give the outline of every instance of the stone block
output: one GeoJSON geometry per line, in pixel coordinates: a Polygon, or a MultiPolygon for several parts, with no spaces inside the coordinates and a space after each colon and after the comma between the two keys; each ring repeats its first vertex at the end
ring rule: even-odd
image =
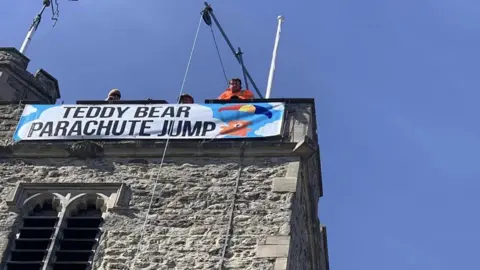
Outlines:
{"type": "Polygon", "coordinates": [[[268,238],[267,236],[266,243],[268,245],[288,245],[290,242],[290,236],[269,236],[268,238]]]}
{"type": "Polygon", "coordinates": [[[287,268],[287,259],[285,258],[277,258],[275,261],[274,270],[286,270],[287,268]]]}
{"type": "Polygon", "coordinates": [[[51,102],[55,104],[55,101],[61,97],[60,92],[59,85],[57,79],[44,70],[40,69],[35,72],[34,77],[41,85],[45,90],[47,95],[51,98],[51,102]]]}
{"type": "Polygon", "coordinates": [[[293,161],[295,162],[290,162],[287,167],[287,170],[286,177],[297,178],[298,178],[299,174],[300,165],[300,161],[293,161]]]}
{"type": "Polygon", "coordinates": [[[256,253],[256,257],[261,258],[284,258],[288,257],[289,245],[258,245],[256,253]]]}
{"type": "Polygon", "coordinates": [[[297,178],[289,177],[282,177],[278,178],[274,178],[272,181],[272,191],[275,192],[295,192],[296,190],[297,182],[297,178]]]}

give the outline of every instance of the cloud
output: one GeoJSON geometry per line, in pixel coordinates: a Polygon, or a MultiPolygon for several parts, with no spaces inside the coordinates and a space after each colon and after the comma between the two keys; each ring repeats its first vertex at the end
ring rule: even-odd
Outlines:
{"type": "Polygon", "coordinates": [[[268,103],[271,107],[270,111],[271,109],[272,111],[275,110],[279,111],[284,110],[284,105],[280,103],[268,103]]]}
{"type": "Polygon", "coordinates": [[[22,117],[25,117],[33,113],[37,112],[37,108],[32,105],[27,105],[24,109],[23,114],[22,112],[22,117]]]}
{"type": "Polygon", "coordinates": [[[277,120],[277,121],[272,122],[265,125],[261,127],[253,133],[258,136],[274,136],[278,135],[281,127],[282,122],[281,120],[277,120]]]}

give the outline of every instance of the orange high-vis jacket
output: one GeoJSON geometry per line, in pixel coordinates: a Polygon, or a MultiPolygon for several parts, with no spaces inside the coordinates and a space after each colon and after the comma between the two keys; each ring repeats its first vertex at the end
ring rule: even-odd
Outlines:
{"type": "Polygon", "coordinates": [[[254,99],[254,95],[251,91],[247,89],[239,91],[240,92],[234,93],[230,90],[232,89],[227,89],[216,99],[224,100],[228,100],[233,96],[238,96],[238,98],[243,99],[254,99]]]}

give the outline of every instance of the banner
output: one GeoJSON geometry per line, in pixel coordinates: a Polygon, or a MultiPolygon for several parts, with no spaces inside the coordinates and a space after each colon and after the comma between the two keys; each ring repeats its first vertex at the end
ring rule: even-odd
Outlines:
{"type": "Polygon", "coordinates": [[[284,103],[246,103],[244,104],[168,104],[136,105],[119,104],[91,105],[26,105],[14,135],[14,141],[29,140],[50,140],[109,139],[199,139],[236,138],[250,138],[267,137],[280,135],[284,116],[284,103]]]}

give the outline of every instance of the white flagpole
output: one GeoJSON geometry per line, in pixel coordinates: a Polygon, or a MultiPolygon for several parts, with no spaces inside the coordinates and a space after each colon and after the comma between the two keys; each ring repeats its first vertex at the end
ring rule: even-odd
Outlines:
{"type": "Polygon", "coordinates": [[[34,20],[26,36],[20,49],[20,53],[24,54],[25,56],[25,53],[32,39],[34,34],[38,27],[41,21],[41,17],[45,9],[50,5],[50,1],[44,1],[44,4],[41,10],[37,15],[34,20]]]}
{"type": "Polygon", "coordinates": [[[283,16],[278,16],[278,24],[276,36],[274,46],[269,74],[266,92],[265,98],[269,100],[271,93],[271,89],[272,87],[276,61],[277,53],[279,42],[281,30],[281,26],[284,21],[285,20],[283,16]]]}

